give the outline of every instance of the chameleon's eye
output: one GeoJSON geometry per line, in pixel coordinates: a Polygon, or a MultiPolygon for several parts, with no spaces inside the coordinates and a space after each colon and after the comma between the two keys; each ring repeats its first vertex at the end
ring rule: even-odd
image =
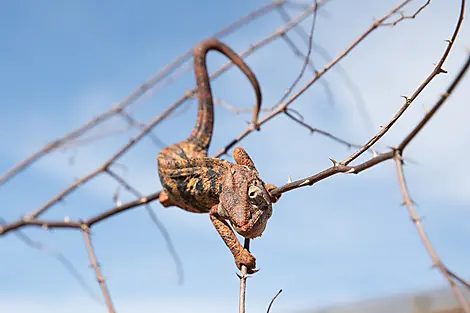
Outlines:
{"type": "Polygon", "coordinates": [[[249,187],[248,194],[249,198],[252,200],[254,200],[258,198],[263,198],[263,194],[262,190],[258,186],[252,185],[249,187]]]}

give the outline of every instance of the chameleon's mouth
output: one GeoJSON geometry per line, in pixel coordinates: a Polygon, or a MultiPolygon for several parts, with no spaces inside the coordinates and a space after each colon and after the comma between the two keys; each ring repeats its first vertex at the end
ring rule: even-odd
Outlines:
{"type": "Polygon", "coordinates": [[[236,231],[242,236],[246,238],[255,238],[261,236],[266,226],[266,223],[269,218],[270,214],[266,211],[257,209],[254,214],[249,211],[248,222],[243,225],[239,226],[233,225],[236,231]]]}

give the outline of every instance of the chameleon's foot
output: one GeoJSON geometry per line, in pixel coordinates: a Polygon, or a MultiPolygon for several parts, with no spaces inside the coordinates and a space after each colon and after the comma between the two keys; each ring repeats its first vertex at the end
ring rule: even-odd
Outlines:
{"type": "Polygon", "coordinates": [[[168,193],[164,190],[160,192],[159,196],[159,200],[161,204],[165,207],[171,206],[172,204],[168,196],[168,193]]]}
{"type": "Polygon", "coordinates": [[[247,268],[247,273],[250,274],[256,273],[258,271],[256,268],[256,259],[248,250],[244,249],[243,249],[240,254],[238,254],[235,258],[235,262],[238,268],[241,270],[242,265],[245,265],[247,268]]]}
{"type": "Polygon", "coordinates": [[[271,184],[265,184],[266,189],[268,192],[272,203],[276,203],[280,198],[282,194],[280,194],[277,196],[275,196],[271,195],[271,191],[277,188],[275,185],[271,184]]]}

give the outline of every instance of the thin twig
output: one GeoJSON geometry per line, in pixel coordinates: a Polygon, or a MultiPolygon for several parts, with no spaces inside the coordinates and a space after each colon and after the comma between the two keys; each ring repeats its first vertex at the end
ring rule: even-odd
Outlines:
{"type": "Polygon", "coordinates": [[[462,0],[458,19],[451,38],[448,42],[448,44],[443,54],[431,73],[429,75],[421,84],[410,97],[405,97],[405,102],[403,105],[390,121],[375,135],[361,148],[341,162],[342,164],[347,165],[361,155],[368,149],[374,145],[377,141],[385,135],[411,104],[437,75],[441,73],[447,73],[442,67],[448,56],[460,31],[464,16],[466,0],[462,0]]]}
{"type": "MultiPolygon", "coordinates": [[[[239,276],[240,280],[239,302],[239,313],[245,313],[245,309],[246,289],[246,282],[248,277],[247,272],[247,268],[246,266],[242,264],[241,268],[241,272],[239,276]]],[[[244,242],[244,249],[245,249],[249,251],[250,247],[250,239],[245,237],[244,242]]]]}
{"type": "MultiPolygon", "coordinates": [[[[167,245],[167,248],[176,266],[178,280],[178,284],[183,284],[184,280],[184,271],[181,260],[179,256],[168,232],[164,225],[159,219],[156,214],[152,209],[149,203],[145,205],[145,206],[150,218],[160,232],[164,239],[167,245]]],[[[108,168],[107,173],[121,185],[127,190],[135,196],[141,199],[143,196],[140,192],[135,189],[130,185],[121,177],[116,173],[108,168]]]]}
{"type": "Polygon", "coordinates": [[[272,299],[267,309],[267,312],[265,313],[270,313],[271,308],[274,302],[278,296],[282,293],[282,289],[280,289],[272,299]]]}
{"type": "Polygon", "coordinates": [[[341,144],[345,145],[349,148],[359,148],[362,146],[355,144],[351,143],[332,134],[328,132],[314,127],[305,122],[292,114],[293,109],[288,108],[284,113],[287,116],[294,121],[300,125],[308,129],[312,134],[314,133],[318,133],[331,139],[341,144]]]}
{"type": "Polygon", "coordinates": [[[452,290],[465,313],[470,313],[470,308],[462,292],[450,276],[441,261],[428,238],[421,222],[421,218],[417,214],[413,204],[413,202],[409,194],[404,175],[403,165],[400,153],[397,149],[394,159],[396,164],[398,178],[403,196],[404,200],[404,203],[408,209],[409,214],[424,245],[433,262],[434,266],[438,269],[450,285],[452,290]]]}
{"type": "MultiPolygon", "coordinates": [[[[303,77],[307,67],[310,67],[314,75],[318,72],[315,67],[311,61],[311,56],[313,44],[313,39],[314,33],[318,12],[318,10],[316,10],[313,15],[310,31],[307,37],[307,53],[305,54],[301,52],[301,51],[289,37],[287,34],[284,34],[283,38],[290,48],[291,48],[295,55],[304,60],[302,67],[299,73],[290,86],[286,90],[281,98],[276,105],[277,106],[281,104],[290,94],[297,85],[302,77],[303,77]]],[[[324,88],[326,94],[332,104],[335,102],[333,94],[329,85],[327,81],[320,80],[320,82],[324,88]]],[[[285,12],[285,8],[281,7],[277,11],[285,12]]],[[[297,29],[301,25],[295,25],[297,26],[293,29],[297,29]]],[[[317,1],[315,0],[315,6],[318,5],[317,1]]]]}
{"type": "Polygon", "coordinates": [[[398,23],[406,19],[415,19],[421,12],[423,10],[430,4],[431,0],[427,0],[427,2],[425,3],[415,11],[415,13],[411,15],[404,15],[403,13],[399,13],[401,14],[400,18],[399,18],[395,21],[387,23],[384,23],[381,25],[386,26],[394,26],[398,23]]]}
{"type": "MultiPolygon", "coordinates": [[[[38,250],[44,253],[57,260],[72,276],[89,296],[97,302],[101,303],[101,301],[97,295],[93,291],[80,274],[75,267],[71,261],[67,258],[60,252],[39,242],[32,239],[23,232],[21,230],[17,230],[14,234],[17,238],[30,247],[38,250]]],[[[2,221],[3,224],[3,218],[2,221]]]]}
{"type": "Polygon", "coordinates": [[[92,243],[90,235],[90,230],[87,225],[83,225],[82,230],[88,253],[92,268],[94,269],[97,280],[103,294],[109,313],[114,313],[116,312],[113,306],[112,300],[107,287],[106,282],[101,272],[100,267],[95,254],[92,243]]]}
{"type": "MultiPolygon", "coordinates": [[[[356,84],[353,79],[350,78],[348,72],[343,68],[341,64],[337,64],[335,67],[341,77],[349,90],[355,99],[356,105],[362,117],[367,124],[367,127],[372,128],[373,124],[371,116],[367,110],[367,106],[365,102],[364,98],[360,89],[356,84]]],[[[326,63],[330,62],[333,58],[326,49],[316,43],[312,42],[312,48],[326,63]]],[[[307,46],[309,43],[309,34],[300,26],[302,25],[298,25],[293,29],[304,42],[307,46]]],[[[290,15],[284,7],[277,8],[277,11],[285,22],[291,19],[290,15]]]]}
{"type": "Polygon", "coordinates": [[[449,276],[456,280],[457,281],[468,289],[470,290],[470,283],[469,283],[465,280],[446,267],[445,269],[449,276]]]}

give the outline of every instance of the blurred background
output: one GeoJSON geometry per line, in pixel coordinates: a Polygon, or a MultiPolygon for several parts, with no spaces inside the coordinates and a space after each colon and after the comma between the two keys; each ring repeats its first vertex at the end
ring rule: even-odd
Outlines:
{"type": "MultiPolygon", "coordinates": [[[[139,85],[193,46],[270,1],[110,1],[73,0],[65,2],[50,0],[41,1],[0,2],[0,91],[0,174],[7,170],[54,139],[64,135],[117,104],[139,85]]],[[[312,186],[286,193],[275,206],[265,234],[250,244],[260,271],[247,281],[247,312],[264,312],[278,289],[283,290],[270,312],[433,312],[458,306],[443,277],[433,267],[402,201],[394,163],[390,160],[358,175],[337,175],[312,186]]],[[[96,253],[118,312],[237,312],[239,281],[233,259],[207,217],[152,203],[152,209],[166,228],[182,263],[184,282],[179,284],[178,270],[164,239],[144,208],[133,209],[97,225],[92,232],[96,253]]],[[[432,1],[418,16],[395,25],[380,27],[291,105],[309,124],[355,144],[362,145],[388,122],[405,100],[431,72],[445,50],[459,15],[460,0],[432,1]]],[[[407,182],[431,241],[445,264],[464,279],[470,276],[469,228],[470,180],[463,166],[470,147],[470,129],[468,123],[469,76],[405,152],[407,182]]],[[[34,249],[12,233],[1,237],[0,301],[3,312],[106,312],[80,231],[24,228],[24,234],[48,248],[34,249]],[[82,283],[53,256],[58,252],[69,260],[82,279],[82,283]]],[[[141,130],[117,116],[38,161],[0,187],[0,217],[8,223],[34,211],[77,179],[100,166],[141,130]]],[[[340,161],[355,151],[280,115],[239,143],[248,151],[265,181],[278,185],[312,175],[330,166],[330,157],[340,161]]],[[[295,90],[303,86],[375,22],[400,2],[395,0],[330,0],[318,11],[313,38],[312,62],[295,90]]],[[[265,108],[274,107],[301,70],[308,47],[306,36],[315,17],[309,13],[299,26],[269,42],[245,59],[261,83],[265,108]]],[[[144,196],[160,189],[155,158],[162,147],[186,138],[195,124],[197,102],[189,99],[119,160],[112,168],[144,196]]],[[[214,81],[212,87],[216,100],[215,131],[209,154],[213,155],[247,128],[255,98],[247,79],[236,69],[231,69],[214,81]]],[[[445,90],[467,56],[470,40],[467,19],[444,67],[449,73],[437,76],[394,127],[374,148],[381,153],[400,142],[445,90]]],[[[44,213],[44,219],[85,219],[135,197],[106,175],[99,176],[44,213]]],[[[127,110],[140,123],[148,123],[195,86],[191,57],[157,90],[150,90],[127,110]]],[[[240,54],[277,31],[291,18],[301,15],[313,2],[303,1],[272,9],[221,39],[240,54]]],[[[207,57],[211,73],[227,61],[224,57],[214,52],[207,57]]],[[[403,14],[412,14],[427,1],[410,1],[403,14]]],[[[372,154],[366,153],[357,162],[367,160],[372,154]]]]}

